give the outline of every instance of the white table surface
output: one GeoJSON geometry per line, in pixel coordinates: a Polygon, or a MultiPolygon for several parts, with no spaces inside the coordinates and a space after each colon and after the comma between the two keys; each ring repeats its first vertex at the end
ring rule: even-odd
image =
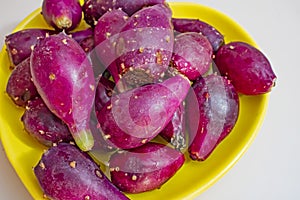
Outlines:
{"type": "MultiPolygon", "coordinates": [[[[218,182],[197,198],[203,200],[242,200],[260,200],[264,199],[273,200],[280,200],[284,199],[293,200],[300,199],[300,171],[300,158],[299,151],[300,135],[299,104],[300,100],[299,83],[300,66],[297,60],[300,56],[300,21],[300,0],[254,0],[248,1],[224,0],[193,0],[199,3],[210,6],[228,15],[240,24],[247,30],[270,60],[278,77],[277,85],[272,92],[266,117],[257,137],[247,152],[233,168],[218,182]]],[[[18,23],[31,12],[41,5],[41,0],[0,0],[0,45],[3,46],[4,36],[11,32],[18,23]]],[[[4,150],[0,142],[0,199],[21,200],[28,200],[32,198],[20,181],[6,157],[4,150]]]]}

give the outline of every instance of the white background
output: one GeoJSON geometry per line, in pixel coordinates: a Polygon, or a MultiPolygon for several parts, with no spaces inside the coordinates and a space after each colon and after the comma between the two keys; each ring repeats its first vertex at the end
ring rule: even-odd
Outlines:
{"type": "MultiPolygon", "coordinates": [[[[247,152],[237,164],[218,182],[197,198],[203,200],[250,200],[257,199],[280,200],[284,199],[293,200],[300,200],[300,171],[300,158],[299,151],[300,135],[299,104],[300,100],[299,83],[300,66],[298,62],[300,41],[300,0],[251,0],[247,1],[225,0],[193,0],[195,2],[210,6],[226,14],[242,25],[253,38],[270,60],[278,77],[277,85],[272,92],[266,117],[257,137],[247,152]]],[[[41,5],[41,0],[0,0],[0,46],[3,46],[4,36],[10,33],[19,22],[30,13],[41,5]]],[[[0,143],[0,199],[21,200],[27,200],[32,199],[18,178],[6,157],[5,152],[0,143]]]]}

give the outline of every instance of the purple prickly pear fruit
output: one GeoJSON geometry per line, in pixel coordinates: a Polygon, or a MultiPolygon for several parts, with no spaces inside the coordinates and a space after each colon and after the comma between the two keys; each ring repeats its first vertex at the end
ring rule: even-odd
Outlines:
{"type": "Polygon", "coordinates": [[[267,93],[271,91],[275,84],[276,76],[272,69],[271,65],[267,58],[261,51],[254,47],[246,43],[242,42],[231,42],[221,47],[217,53],[215,58],[215,62],[217,67],[221,74],[228,77],[238,92],[247,95],[258,95],[267,93]]]}
{"type": "Polygon", "coordinates": [[[41,98],[37,98],[29,101],[26,107],[26,109],[21,119],[24,125],[25,130],[33,137],[37,139],[41,143],[47,146],[51,146],[60,142],[69,142],[73,140],[72,136],[66,124],[49,110],[44,103],[41,98]]]}
{"type": "Polygon", "coordinates": [[[31,56],[30,55],[34,46],[38,40],[38,39],[46,36],[47,35],[56,33],[56,32],[52,30],[42,29],[35,29],[31,28],[33,29],[26,29],[18,31],[14,33],[10,34],[5,37],[5,41],[6,47],[10,60],[10,61],[13,66],[13,67],[17,65],[27,58],[31,56]]]}
{"type": "Polygon", "coordinates": [[[59,30],[67,30],[69,31],[75,29],[79,24],[82,18],[82,11],[81,6],[79,0],[43,0],[42,5],[42,14],[46,22],[50,25],[59,30]]]}
{"type": "Polygon", "coordinates": [[[122,191],[130,193],[139,193],[156,189],[160,187],[172,177],[174,176],[184,163],[185,159],[182,153],[162,144],[150,142],[142,146],[128,151],[124,151],[118,152],[111,156],[110,163],[110,171],[112,183],[114,184],[122,191]]]}
{"type": "Polygon", "coordinates": [[[196,32],[201,34],[206,37],[210,42],[214,52],[216,52],[224,43],[224,37],[216,28],[209,24],[205,22],[198,19],[190,19],[178,18],[174,18],[173,17],[172,22],[174,26],[174,30],[180,32],[180,33],[189,32],[196,32]]]}
{"type": "Polygon", "coordinates": [[[170,121],[174,113],[184,99],[190,87],[190,81],[180,75],[168,79],[161,83],[145,85],[126,92],[114,95],[112,97],[97,115],[100,126],[110,142],[114,144],[117,148],[126,149],[134,148],[142,145],[148,142],[158,135],[170,121]]]}
{"type": "Polygon", "coordinates": [[[29,57],[23,61],[16,66],[12,72],[7,83],[6,91],[7,93],[15,103],[16,104],[20,106],[25,107],[28,101],[38,96],[38,92],[37,92],[36,88],[31,79],[32,77],[30,71],[30,59],[29,57]]]}
{"type": "Polygon", "coordinates": [[[52,147],[42,155],[42,157],[38,163],[34,168],[34,173],[46,197],[57,200],[81,200],[88,199],[101,200],[105,199],[120,200],[128,200],[128,198],[115,187],[109,180],[94,161],[90,158],[88,154],[79,150],[76,146],[66,143],[59,143],[58,145],[52,147]]]}
{"type": "Polygon", "coordinates": [[[189,131],[189,138],[190,142],[188,150],[191,158],[194,160],[202,161],[206,160],[217,146],[231,131],[235,125],[238,117],[239,109],[239,98],[235,89],[228,79],[219,75],[213,74],[206,77],[197,79],[192,86],[193,90],[190,91],[188,96],[186,105],[187,109],[187,120],[189,131]]]}
{"type": "Polygon", "coordinates": [[[82,151],[89,151],[93,146],[94,142],[92,134],[90,130],[90,116],[93,106],[96,86],[95,85],[95,80],[91,63],[86,54],[76,41],[63,33],[53,35],[41,39],[35,47],[31,55],[31,65],[30,65],[33,81],[40,95],[49,109],[67,124],[76,143],[82,151]]]}

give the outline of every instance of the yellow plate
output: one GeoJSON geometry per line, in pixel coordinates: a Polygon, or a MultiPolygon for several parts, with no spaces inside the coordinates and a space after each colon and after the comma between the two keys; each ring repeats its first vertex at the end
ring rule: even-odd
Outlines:
{"type": "MultiPolygon", "coordinates": [[[[199,195],[219,179],[234,165],[247,149],[255,137],[263,120],[268,103],[269,95],[261,95],[259,96],[240,96],[240,113],[238,121],[233,131],[217,148],[205,162],[199,162],[191,161],[186,155],[187,161],[177,174],[159,189],[149,192],[128,196],[133,199],[191,199],[199,195]]],[[[6,84],[10,73],[8,57],[4,46],[1,53],[0,58],[1,65],[0,70],[0,136],[8,158],[20,178],[34,199],[43,199],[43,194],[33,173],[32,167],[37,163],[46,147],[40,144],[30,137],[24,130],[20,118],[24,110],[14,105],[14,104],[5,92],[6,84]]],[[[256,45],[249,35],[234,21],[220,12],[205,6],[191,3],[170,3],[172,9],[175,17],[198,18],[211,24],[224,34],[226,42],[237,40],[247,42],[253,45],[256,45]]],[[[26,28],[35,27],[41,27],[50,28],[44,21],[38,9],[26,18],[16,27],[15,31],[26,28]]]]}

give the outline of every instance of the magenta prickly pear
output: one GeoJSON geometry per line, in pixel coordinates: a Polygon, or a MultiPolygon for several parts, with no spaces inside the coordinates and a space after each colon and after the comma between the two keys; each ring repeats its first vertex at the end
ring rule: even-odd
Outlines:
{"type": "Polygon", "coordinates": [[[56,143],[63,142],[69,142],[73,140],[72,136],[66,124],[49,110],[44,103],[41,98],[37,98],[29,101],[25,111],[21,119],[24,125],[25,130],[32,136],[38,140],[41,143],[47,146],[51,146],[56,143]]]}
{"type": "Polygon", "coordinates": [[[61,143],[56,146],[52,147],[42,155],[42,157],[38,163],[34,168],[34,173],[46,197],[55,200],[85,200],[89,199],[94,200],[101,200],[105,199],[118,200],[128,200],[128,198],[115,187],[109,180],[94,161],[90,158],[88,154],[79,150],[76,146],[65,143],[61,143]]]}
{"type": "Polygon", "coordinates": [[[188,32],[179,34],[175,37],[174,52],[172,58],[172,66],[178,70],[178,71],[186,76],[191,80],[195,80],[196,79],[207,72],[212,62],[213,49],[210,43],[206,37],[198,33],[192,32],[188,32]]]}
{"type": "Polygon", "coordinates": [[[82,18],[82,11],[81,6],[79,0],[43,0],[42,7],[42,14],[46,22],[50,25],[59,30],[72,30],[78,26],[82,18]]]}
{"type": "Polygon", "coordinates": [[[221,74],[228,77],[238,92],[247,95],[255,95],[264,94],[271,91],[275,84],[276,76],[272,69],[271,65],[267,58],[261,51],[254,47],[249,44],[242,42],[231,42],[221,47],[217,53],[215,58],[215,62],[217,67],[221,74]]]}
{"type": "Polygon", "coordinates": [[[163,76],[169,65],[173,51],[174,39],[173,26],[171,23],[171,19],[170,14],[166,11],[170,9],[161,3],[153,6],[143,8],[130,17],[122,29],[116,44],[117,62],[118,71],[122,77],[122,83],[125,89],[142,85],[155,82],[163,76]]]}
{"type": "Polygon", "coordinates": [[[142,146],[128,151],[124,151],[118,152],[111,156],[110,163],[110,171],[112,183],[114,184],[122,191],[130,193],[139,193],[156,189],[160,187],[172,177],[174,176],[184,163],[185,159],[182,153],[162,144],[150,142],[142,146]]]}
{"type": "Polygon", "coordinates": [[[31,53],[34,46],[38,40],[40,38],[44,37],[48,34],[53,34],[56,32],[52,30],[42,29],[37,29],[31,28],[33,29],[26,29],[18,31],[14,33],[10,34],[5,37],[5,41],[6,47],[10,60],[10,61],[13,66],[13,67],[17,65],[30,56],[31,53]]]}
{"type": "Polygon", "coordinates": [[[30,65],[33,81],[40,95],[49,109],[67,124],[71,132],[76,143],[81,150],[88,151],[93,147],[94,141],[90,129],[90,115],[93,108],[93,105],[95,93],[95,80],[91,63],[86,54],[76,41],[63,33],[53,35],[41,39],[35,47],[31,55],[31,65],[30,65]]]}
{"type": "Polygon", "coordinates": [[[102,109],[97,115],[100,126],[110,142],[114,144],[117,148],[126,149],[134,148],[142,145],[148,142],[160,133],[170,121],[174,113],[184,99],[190,87],[190,81],[180,75],[168,79],[161,83],[145,85],[126,92],[115,95],[113,95],[111,99],[102,109]]]}
{"type": "Polygon", "coordinates": [[[209,24],[205,22],[198,19],[191,19],[177,18],[173,18],[172,21],[175,30],[181,33],[186,32],[195,32],[200,33],[207,38],[210,42],[213,48],[213,51],[216,52],[224,43],[224,37],[216,28],[209,24]]]}
{"type": "Polygon", "coordinates": [[[197,79],[192,86],[193,90],[190,91],[187,97],[187,120],[189,131],[189,138],[190,142],[189,147],[189,151],[190,157],[194,160],[202,161],[209,157],[209,156],[217,146],[232,130],[237,120],[239,111],[239,98],[235,89],[227,78],[214,74],[213,74],[206,77],[197,79]]]}
{"type": "Polygon", "coordinates": [[[29,57],[23,61],[16,66],[12,72],[7,83],[6,91],[7,93],[15,103],[16,104],[24,107],[30,99],[33,99],[38,96],[38,93],[35,86],[31,80],[32,78],[30,70],[30,59],[29,57]]]}
{"type": "Polygon", "coordinates": [[[102,15],[99,19],[94,29],[95,46],[95,50],[99,59],[111,74],[115,82],[118,82],[120,78],[117,67],[115,62],[116,56],[116,52],[115,48],[118,35],[120,31],[124,25],[128,17],[126,13],[121,10],[114,10],[106,12],[103,16],[102,15]]]}

